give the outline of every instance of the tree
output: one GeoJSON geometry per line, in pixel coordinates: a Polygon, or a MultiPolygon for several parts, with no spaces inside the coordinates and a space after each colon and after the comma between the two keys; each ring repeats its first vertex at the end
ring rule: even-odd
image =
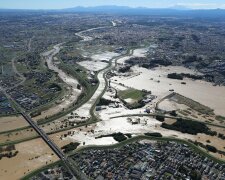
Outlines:
{"type": "Polygon", "coordinates": [[[202,178],[200,173],[196,170],[192,170],[190,174],[191,179],[194,180],[201,180],[202,178]]]}
{"type": "Polygon", "coordinates": [[[164,117],[160,115],[156,115],[156,120],[161,121],[159,122],[164,122],[165,120],[165,118],[164,117]]]}

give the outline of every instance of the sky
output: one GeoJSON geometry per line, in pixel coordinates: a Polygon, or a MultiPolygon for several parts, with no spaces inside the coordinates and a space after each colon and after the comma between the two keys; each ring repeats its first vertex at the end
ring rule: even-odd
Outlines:
{"type": "Polygon", "coordinates": [[[21,9],[58,9],[69,8],[79,6],[91,6],[112,5],[124,6],[137,7],[161,8],[164,8],[176,6],[183,6],[194,9],[208,9],[221,8],[225,9],[225,0],[0,0],[0,8],[21,9]]]}

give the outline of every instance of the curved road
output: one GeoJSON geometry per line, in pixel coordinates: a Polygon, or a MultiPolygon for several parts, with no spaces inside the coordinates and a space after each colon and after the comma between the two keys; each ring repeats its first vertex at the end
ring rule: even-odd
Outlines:
{"type": "Polygon", "coordinates": [[[93,40],[94,38],[89,36],[83,35],[83,33],[88,32],[95,30],[107,28],[111,27],[113,26],[100,26],[102,27],[98,27],[85,30],[81,31],[77,33],[74,34],[77,36],[78,36],[84,40],[81,41],[85,41],[84,42],[93,40]]]}
{"type": "MultiPolygon", "coordinates": [[[[83,179],[87,179],[85,175],[78,170],[75,164],[73,164],[70,160],[61,150],[48,136],[37,124],[21,107],[10,95],[8,95],[6,91],[0,88],[6,95],[9,99],[13,101],[18,108],[21,114],[25,119],[34,129],[42,138],[55,153],[62,161],[69,172],[73,175],[73,179],[78,179],[76,178],[83,180],[83,179]]],[[[54,46],[55,47],[51,50],[41,54],[42,56],[47,57],[47,62],[49,69],[50,69],[58,73],[63,81],[72,86],[73,85],[77,85],[78,81],[74,78],[69,80],[67,79],[68,75],[64,72],[55,66],[52,61],[53,58],[60,50],[62,43],[54,46]]],[[[98,74],[98,78],[101,83],[100,84],[98,89],[94,95],[90,98],[91,104],[93,105],[104,90],[106,86],[107,81],[105,79],[104,75],[111,67],[110,65],[109,67],[104,69],[98,74]]],[[[95,28],[89,29],[75,34],[78,36],[84,39],[84,41],[92,40],[92,38],[87,36],[82,35],[82,33],[97,29],[106,28],[104,27],[98,27],[100,28],[95,28]]],[[[15,64],[15,58],[13,58],[12,62],[15,72],[24,80],[15,86],[14,88],[22,83],[26,80],[24,76],[17,71],[15,64]]],[[[29,46],[29,50],[31,41],[30,39],[29,46]]]]}
{"type": "MultiPolygon", "coordinates": [[[[23,75],[23,74],[18,71],[15,64],[16,58],[17,57],[14,57],[11,62],[12,64],[13,71],[19,76],[22,81],[16,84],[12,87],[7,89],[8,90],[15,88],[22,84],[26,81],[26,79],[23,75]]],[[[28,52],[32,51],[31,50],[31,47],[32,41],[34,37],[33,35],[33,37],[29,39],[28,46],[28,52]]]]}

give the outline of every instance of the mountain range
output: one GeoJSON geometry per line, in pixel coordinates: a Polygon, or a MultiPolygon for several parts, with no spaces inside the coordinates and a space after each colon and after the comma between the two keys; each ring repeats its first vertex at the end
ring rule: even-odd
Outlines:
{"type": "Polygon", "coordinates": [[[168,8],[149,8],[141,7],[133,8],[126,6],[106,6],[86,7],[78,6],[71,8],[54,10],[48,9],[50,10],[28,10],[4,9],[0,9],[0,12],[11,12],[16,11],[14,12],[25,11],[36,11],[63,12],[74,13],[72,12],[79,13],[98,13],[119,14],[126,14],[131,15],[129,14],[136,15],[169,15],[194,16],[198,16],[221,17],[225,18],[225,9],[190,9],[184,6],[175,6],[168,8]]]}

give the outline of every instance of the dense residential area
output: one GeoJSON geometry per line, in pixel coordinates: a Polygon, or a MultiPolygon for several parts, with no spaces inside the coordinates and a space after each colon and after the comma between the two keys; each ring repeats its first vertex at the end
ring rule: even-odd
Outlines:
{"type": "MultiPolygon", "coordinates": [[[[52,9],[48,4],[51,0],[41,0],[34,3],[45,5],[45,10],[39,9],[1,9],[1,5],[15,0],[0,2],[0,146],[0,179],[49,180],[55,179],[82,180],[94,179],[99,180],[162,180],[166,179],[171,180],[179,179],[186,180],[225,180],[225,39],[225,9],[211,9],[203,8],[200,0],[196,0],[196,5],[204,9],[187,8],[182,7],[153,9],[147,7],[141,8],[118,6],[77,7],[66,9],[52,9]]],[[[28,0],[20,0],[20,7],[24,6],[23,2],[28,0]]],[[[144,0],[137,3],[141,6],[144,0]]],[[[35,2],[30,0],[27,5],[35,2]]],[[[63,0],[61,5],[68,2],[63,0]]],[[[217,6],[213,6],[221,8],[225,5],[217,6]]],[[[88,4],[89,0],[82,2],[88,4]]],[[[53,3],[58,4],[59,0],[53,3]]]]}
{"type": "MultiPolygon", "coordinates": [[[[225,177],[225,166],[213,161],[208,158],[201,155],[196,152],[187,145],[174,142],[143,141],[125,145],[120,148],[109,148],[105,147],[104,149],[82,150],[71,157],[77,163],[81,170],[90,178],[98,180],[111,179],[130,179],[134,180],[145,179],[208,179],[223,180],[225,177]]],[[[69,177],[60,167],[61,166],[56,166],[51,169],[49,169],[37,175],[34,179],[40,179],[44,178],[48,179],[52,178],[69,177]]]]}
{"type": "Polygon", "coordinates": [[[12,104],[7,98],[5,95],[6,94],[0,93],[0,115],[8,115],[12,114],[16,112],[12,104]]]}

